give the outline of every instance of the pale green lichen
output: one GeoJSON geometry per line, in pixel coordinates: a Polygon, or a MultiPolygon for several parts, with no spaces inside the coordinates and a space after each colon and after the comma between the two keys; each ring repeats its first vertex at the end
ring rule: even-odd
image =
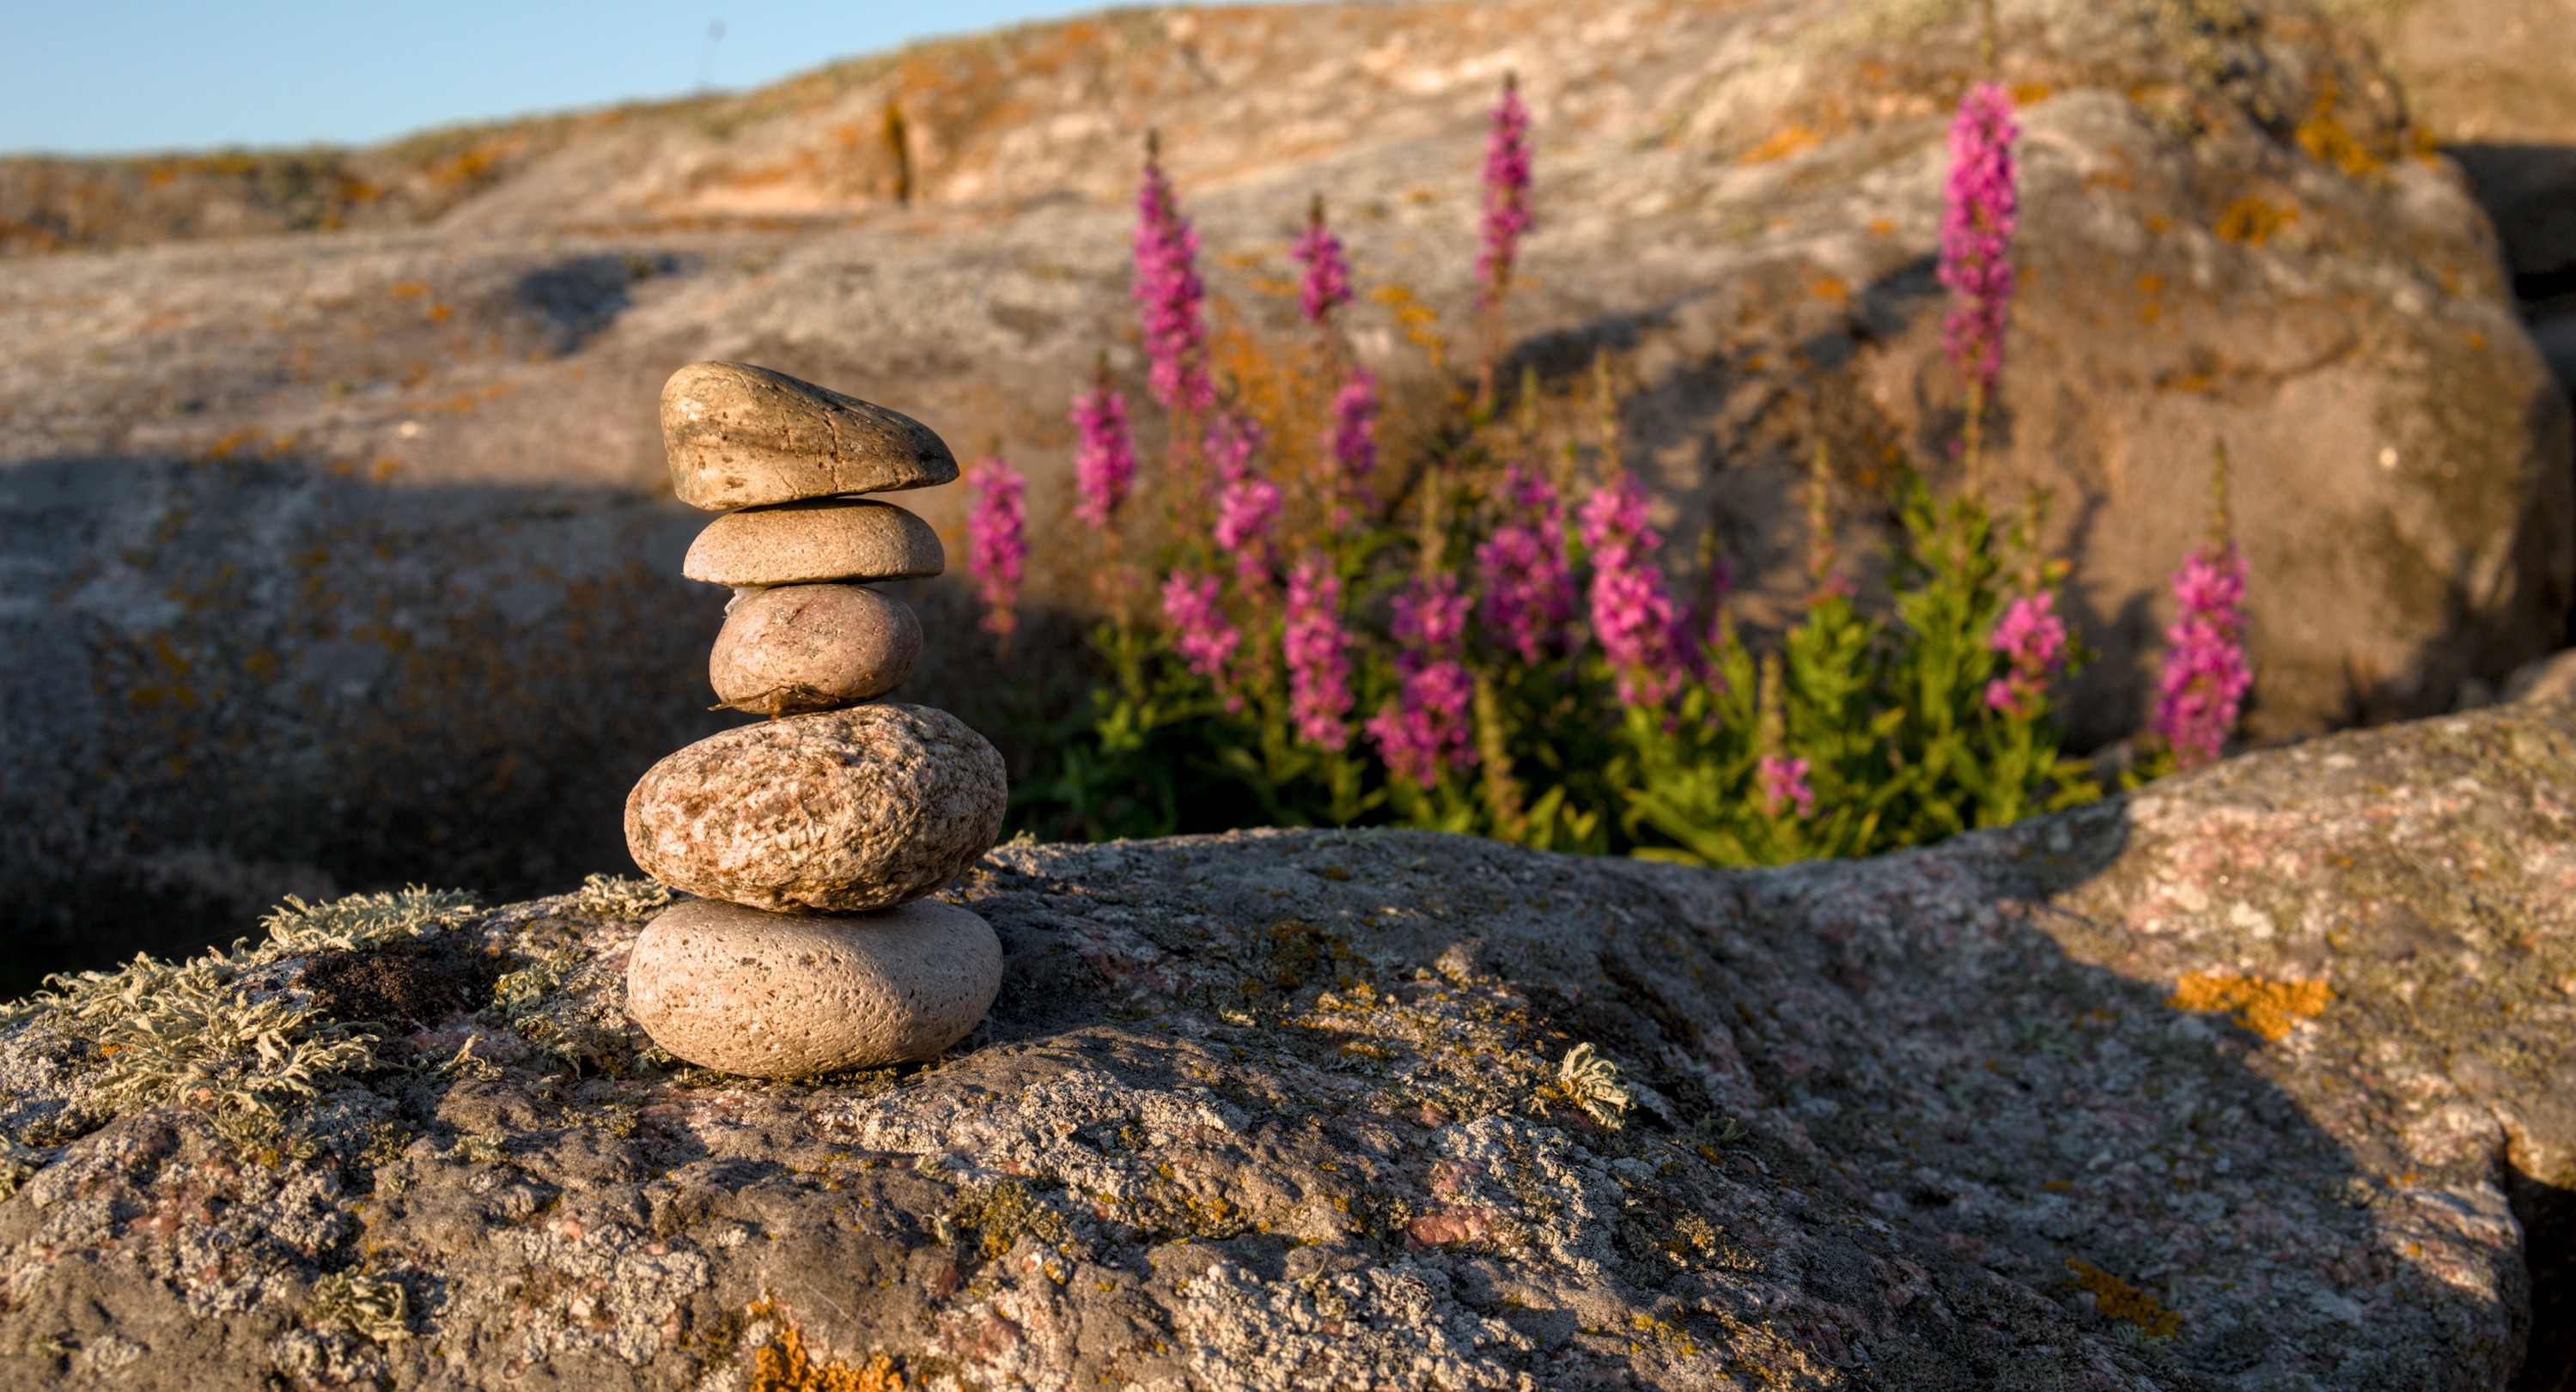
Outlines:
{"type": "Polygon", "coordinates": [[[325,1275],[315,1283],[306,1316],[307,1322],[317,1327],[338,1327],[360,1338],[384,1345],[409,1337],[406,1290],[396,1281],[352,1271],[325,1275]]]}
{"type": "Polygon", "coordinates": [[[1608,1129],[1618,1129],[1623,1123],[1624,1112],[1633,1105],[1633,1096],[1618,1082],[1619,1070],[1616,1064],[1598,1055],[1589,1043],[1577,1043],[1560,1062],[1555,1086],[1559,1093],[1608,1129]]]}
{"type": "Polygon", "coordinates": [[[354,895],[315,906],[291,895],[260,922],[271,936],[262,953],[271,957],[331,949],[353,951],[420,938],[469,924],[482,914],[470,893],[413,886],[399,891],[354,895]]]}
{"type": "Polygon", "coordinates": [[[583,953],[563,949],[521,970],[506,973],[495,982],[492,1002],[512,1024],[518,1024],[539,1010],[562,986],[569,975],[587,959],[583,953]]]}
{"type": "Polygon", "coordinates": [[[572,896],[574,906],[582,912],[605,918],[628,920],[643,920],[672,902],[675,893],[670,887],[652,879],[634,879],[603,874],[590,874],[572,896]]]}

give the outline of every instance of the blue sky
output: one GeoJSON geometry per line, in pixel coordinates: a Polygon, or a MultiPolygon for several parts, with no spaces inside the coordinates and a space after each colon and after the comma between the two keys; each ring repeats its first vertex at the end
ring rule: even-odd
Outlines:
{"type": "Polygon", "coordinates": [[[11,0],[0,21],[0,152],[108,153],[314,143],[362,144],[438,125],[694,92],[704,83],[724,90],[754,86],[843,57],[895,47],[909,40],[1102,9],[1106,0],[942,0],[938,4],[805,0],[286,0],[11,0]]]}

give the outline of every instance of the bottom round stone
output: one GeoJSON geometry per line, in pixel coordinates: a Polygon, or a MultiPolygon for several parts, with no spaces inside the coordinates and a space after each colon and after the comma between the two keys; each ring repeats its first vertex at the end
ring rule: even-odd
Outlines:
{"type": "Polygon", "coordinates": [[[868,915],[841,917],[772,913],[714,900],[693,900],[668,908],[642,933],[632,952],[627,979],[629,1013],[662,1048],[697,1065],[749,1077],[782,1078],[935,1058],[980,1022],[997,994],[1002,966],[1001,946],[989,923],[965,909],[926,899],[868,915]]]}

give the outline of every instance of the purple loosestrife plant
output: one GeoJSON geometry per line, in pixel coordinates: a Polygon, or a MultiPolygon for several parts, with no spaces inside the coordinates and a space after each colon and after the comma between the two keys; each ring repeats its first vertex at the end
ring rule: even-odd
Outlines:
{"type": "Polygon", "coordinates": [[[1501,310],[1518,260],[1521,241],[1534,224],[1529,200],[1533,176],[1529,113],[1518,92],[1516,79],[1507,73],[1501,95],[1491,115],[1483,176],[1482,245],[1477,266],[1477,306],[1484,319],[1485,344],[1480,373],[1480,400],[1491,402],[1494,370],[1501,354],[1502,332],[1501,310]]]}
{"type": "Polygon", "coordinates": [[[1662,539],[1647,523],[1648,502],[1644,491],[1625,479],[1599,487],[1585,502],[1581,517],[1583,537],[1594,567],[1588,596],[1594,634],[1616,678],[1620,700],[1628,705],[1657,705],[1669,698],[1684,680],[1673,605],[1653,556],[1662,539]]]}
{"type": "Polygon", "coordinates": [[[1475,550],[1482,592],[1479,614],[1490,636],[1527,666],[1535,666],[1557,654],[1573,607],[1573,588],[1567,559],[1563,509],[1556,487],[1540,472],[1521,463],[1509,465],[1498,493],[1501,518],[1475,550]]]}
{"type": "Polygon", "coordinates": [[[1162,611],[1170,628],[1173,651],[1182,658],[1192,673],[1216,683],[1221,691],[1226,687],[1226,669],[1242,640],[1242,634],[1226,617],[1221,602],[1222,580],[1214,575],[1192,576],[1176,569],[1166,578],[1161,591],[1162,611]]]}
{"type": "Polygon", "coordinates": [[[2005,674],[1990,680],[1983,696],[1988,707],[2005,715],[2026,717],[2037,712],[2051,679],[2065,662],[2069,635],[2062,618],[2055,611],[2056,593],[2049,589],[2015,599],[1996,622],[1989,636],[1989,646],[2009,664],[2005,674]]]}
{"type": "Polygon", "coordinates": [[[1180,213],[1172,186],[1160,165],[1156,145],[1151,140],[1137,199],[1138,220],[1134,243],[1134,277],[1131,292],[1138,306],[1140,330],[1150,363],[1148,379],[1151,393],[1166,409],[1184,413],[1202,411],[1215,403],[1215,387],[1206,362],[1205,288],[1194,261],[1200,244],[1193,228],[1180,213]]]}
{"type": "Polygon", "coordinates": [[[2011,96],[1999,83],[1981,82],[1964,94],[1950,133],[1951,166],[1945,193],[1939,276],[1954,298],[1943,324],[1944,346],[1966,389],[1967,409],[1962,445],[1973,479],[1983,443],[1984,419],[1999,385],[2013,283],[2011,248],[2018,221],[2014,144],[2018,135],[2011,96]]]}
{"type": "Polygon", "coordinates": [[[1079,434],[1075,464],[1078,493],[1077,515],[1096,529],[1106,530],[1133,485],[1137,464],[1124,397],[1110,387],[1104,365],[1092,391],[1075,396],[1069,418],[1079,434]]]}
{"type": "Polygon", "coordinates": [[[1282,494],[1278,485],[1255,468],[1253,462],[1264,440],[1264,429],[1257,421],[1221,412],[1211,424],[1206,444],[1208,457],[1216,467],[1221,484],[1212,538],[1219,550],[1236,558],[1239,579],[1250,586],[1268,570],[1267,540],[1282,508],[1282,494]]]}
{"type": "Polygon", "coordinates": [[[2254,680],[2243,644],[2247,566],[2232,541],[2213,541],[2185,561],[2171,579],[2180,614],[2166,635],[2170,647],[2163,666],[2154,730],[2167,741],[2179,766],[2188,770],[2217,760],[2254,680]]]}
{"type": "Polygon", "coordinates": [[[1336,754],[1348,747],[1350,734],[1346,719],[1354,703],[1349,681],[1348,637],[1340,619],[1341,583],[1322,555],[1311,553],[1299,562],[1289,577],[1282,649],[1289,669],[1292,717],[1301,740],[1336,754]]]}
{"type": "Polygon", "coordinates": [[[967,519],[969,569],[979,597],[987,609],[981,627],[1005,639],[1016,627],[1015,605],[1028,546],[1024,529],[1024,479],[1001,458],[989,457],[973,465],[965,478],[975,497],[967,519]]]}
{"type": "Polygon", "coordinates": [[[1776,817],[1793,808],[1796,817],[1802,820],[1814,816],[1816,799],[1809,782],[1810,762],[1805,758],[1766,753],[1760,758],[1757,773],[1761,802],[1765,815],[1776,817]]]}
{"type": "Polygon", "coordinates": [[[1470,601],[1458,589],[1457,576],[1446,572],[1416,579],[1394,600],[1393,635],[1399,646],[1395,664],[1400,675],[1399,692],[1366,725],[1391,776],[1430,790],[1444,768],[1464,771],[1477,762],[1470,717],[1475,681],[1461,660],[1470,601]]]}
{"type": "Polygon", "coordinates": [[[1320,328],[1328,328],[1331,312],[1352,300],[1350,271],[1341,240],[1326,225],[1322,195],[1316,194],[1311,204],[1308,225],[1292,244],[1292,254],[1302,267],[1300,307],[1305,320],[1320,328]]]}

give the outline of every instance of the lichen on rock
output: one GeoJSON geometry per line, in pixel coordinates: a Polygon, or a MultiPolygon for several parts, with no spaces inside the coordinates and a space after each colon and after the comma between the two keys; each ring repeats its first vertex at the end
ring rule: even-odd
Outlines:
{"type": "Polygon", "coordinates": [[[1730,873],[1530,853],[1468,838],[1409,833],[1260,832],[1144,843],[1001,846],[944,894],[990,920],[1008,953],[1004,993],[987,1022],[935,1064],[767,1083],[722,1077],[659,1054],[622,1012],[624,962],[654,905],[597,887],[392,933],[353,905],[349,947],[243,949],[216,986],[290,1004],[374,1055],[313,1083],[276,1140],[242,1134],[203,1096],[116,1092],[98,1018],[38,1000],[0,1029],[0,1129],[22,1181],[0,1208],[0,1377],[31,1382],[442,1386],[1064,1388],[1977,1386],[2505,1388],[2534,1333],[2531,1281],[2569,1241],[2548,1200],[2576,1186],[2576,1127],[2562,1106],[2576,978],[2576,709],[2522,708],[2336,738],[2238,760],[2094,807],[1879,860],[1730,873]],[[439,1019],[353,1022],[313,974],[355,951],[437,968],[466,995],[439,1019]]]}

